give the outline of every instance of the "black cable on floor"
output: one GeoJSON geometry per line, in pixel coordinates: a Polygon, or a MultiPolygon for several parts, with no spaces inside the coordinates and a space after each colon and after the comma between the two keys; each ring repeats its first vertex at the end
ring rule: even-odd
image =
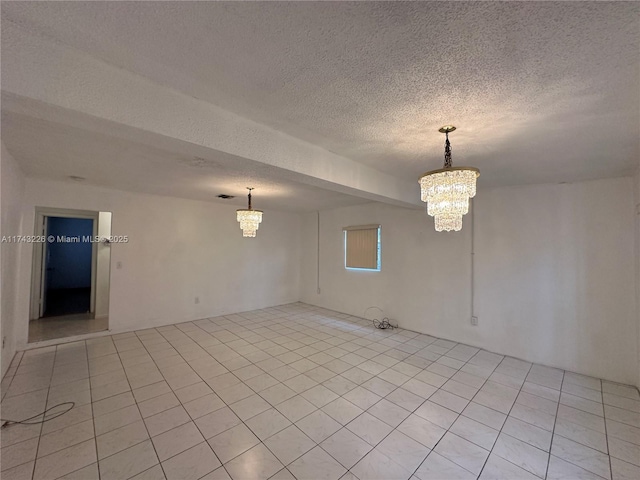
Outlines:
{"type": "Polygon", "coordinates": [[[22,420],[0,419],[2,423],[1,428],[3,429],[9,426],[17,424],[30,425],[41,424],[54,419],[63,415],[67,413],[75,406],[75,402],[64,402],[51,407],[47,409],[40,413],[22,420]],[[69,405],[69,407],[64,410],[53,415],[47,418],[47,413],[56,408],[65,405],[69,405]],[[32,421],[40,417],[42,416],[42,419],[36,421],[32,421]]]}
{"type": "Polygon", "coordinates": [[[381,320],[373,319],[373,324],[375,328],[382,329],[392,329],[397,328],[397,325],[392,325],[391,320],[386,317],[381,320]]]}
{"type": "MultiPolygon", "coordinates": [[[[393,320],[387,317],[383,317],[381,320],[376,318],[373,319],[372,322],[375,328],[380,329],[393,329],[398,328],[398,323],[393,321],[393,320]]],[[[381,315],[385,315],[384,314],[383,310],[376,306],[369,306],[364,312],[363,316],[366,318],[367,312],[371,309],[375,309],[379,310],[381,315]]]]}

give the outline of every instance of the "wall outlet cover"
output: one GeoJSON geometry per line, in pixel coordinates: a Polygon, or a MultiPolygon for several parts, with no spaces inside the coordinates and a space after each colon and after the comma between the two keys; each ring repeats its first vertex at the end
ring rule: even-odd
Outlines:
{"type": "Polygon", "coordinates": [[[478,325],[478,317],[476,316],[472,316],[471,319],[471,325],[476,326],[478,325]]]}

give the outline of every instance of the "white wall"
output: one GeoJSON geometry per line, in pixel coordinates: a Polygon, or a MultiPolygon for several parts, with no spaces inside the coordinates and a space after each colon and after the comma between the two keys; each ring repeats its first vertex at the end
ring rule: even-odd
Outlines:
{"type": "Polygon", "coordinates": [[[635,256],[633,210],[633,186],[631,177],[564,185],[544,185],[487,190],[478,196],[476,216],[476,312],[483,327],[477,330],[480,343],[490,349],[594,376],[634,384],[637,380],[637,319],[635,301],[635,256]]]}
{"type": "MultiPolygon", "coordinates": [[[[18,312],[16,301],[17,295],[17,281],[20,252],[23,248],[21,243],[1,243],[0,247],[1,269],[0,300],[0,316],[1,320],[0,337],[6,339],[1,358],[1,374],[4,375],[9,366],[16,349],[15,335],[18,312]]],[[[18,165],[2,143],[1,145],[0,162],[0,199],[1,209],[0,236],[12,236],[21,234],[21,210],[25,184],[24,177],[18,165]]]]}
{"type": "Polygon", "coordinates": [[[471,227],[470,216],[465,217],[462,233],[437,233],[423,211],[401,209],[376,203],[321,212],[320,245],[321,255],[320,280],[321,294],[316,294],[316,215],[311,213],[303,219],[302,301],[357,315],[370,305],[378,305],[406,328],[474,345],[532,361],[626,383],[638,383],[638,346],[634,259],[633,184],[631,177],[562,185],[538,185],[480,190],[475,200],[475,313],[479,318],[479,327],[470,326],[470,261],[471,227]],[[382,224],[382,272],[346,271],[343,264],[341,227],[369,223],[382,224]]]}
{"type": "Polygon", "coordinates": [[[468,228],[459,234],[434,232],[433,221],[426,220],[424,211],[407,209],[377,203],[343,208],[320,212],[320,296],[316,292],[317,214],[306,214],[303,221],[302,301],[355,315],[362,316],[367,307],[374,305],[383,309],[387,315],[400,320],[404,328],[445,336],[464,337],[468,324],[461,320],[470,316],[470,237],[468,228]],[[381,272],[374,272],[344,269],[343,227],[364,224],[381,224],[381,272]],[[454,324],[451,319],[459,319],[454,324]]]}
{"type": "MultiPolygon", "coordinates": [[[[256,238],[244,239],[235,217],[235,207],[220,204],[125,192],[82,185],[27,178],[23,210],[23,233],[32,233],[35,207],[76,208],[112,212],[112,235],[129,235],[129,243],[111,245],[110,330],[123,331],[192,320],[228,313],[256,309],[296,301],[299,297],[299,214],[266,211],[256,238]],[[197,295],[201,303],[193,302],[197,295]]],[[[32,250],[29,246],[23,249],[18,298],[20,324],[17,328],[18,349],[26,344],[32,250]]]]}

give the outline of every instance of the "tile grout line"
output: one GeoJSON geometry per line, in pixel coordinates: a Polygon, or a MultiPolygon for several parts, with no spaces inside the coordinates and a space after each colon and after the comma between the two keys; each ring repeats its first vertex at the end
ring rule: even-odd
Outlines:
{"type": "Polygon", "coordinates": [[[98,435],[97,433],[95,421],[96,417],[94,414],[93,405],[93,397],[91,379],[91,373],[89,357],[88,346],[85,339],[83,343],[85,346],[85,353],[87,361],[89,391],[90,407],[91,411],[94,434],[94,438],[96,457],[96,469],[98,473],[98,480],[100,480],[102,475],[100,470],[99,455],[97,440],[98,435]]]}
{"type": "MultiPolygon", "coordinates": [[[[41,441],[42,437],[42,433],[44,429],[44,423],[46,415],[43,411],[42,418],[42,422],[40,425],[40,433],[38,437],[38,440],[35,455],[33,468],[32,473],[32,479],[35,478],[36,467],[38,460],[38,455],[41,441]]],[[[48,407],[48,401],[51,388],[51,383],[53,378],[53,374],[55,369],[55,361],[57,353],[57,345],[53,352],[53,356],[51,373],[49,377],[49,385],[47,389],[47,393],[44,404],[45,412],[48,407]]]]}
{"type": "Polygon", "coordinates": [[[560,395],[558,399],[558,403],[556,409],[556,413],[554,417],[554,423],[553,428],[551,432],[551,441],[549,447],[549,456],[547,464],[547,468],[545,472],[545,479],[548,475],[548,472],[551,460],[552,454],[551,454],[554,441],[555,441],[555,429],[557,421],[557,417],[559,409],[561,404],[560,401],[562,394],[564,384],[565,380],[565,371],[563,371],[562,376],[562,380],[560,384],[560,395]]]}
{"type": "Polygon", "coordinates": [[[13,357],[11,361],[10,365],[2,380],[3,383],[8,375],[9,377],[9,384],[5,387],[4,391],[1,395],[1,401],[5,401],[4,400],[15,377],[25,352],[16,352],[13,357]],[[15,367],[15,371],[13,374],[9,375],[9,371],[11,370],[11,366],[18,356],[19,354],[21,358],[17,359],[18,363],[15,367]]]}
{"type": "Polygon", "coordinates": [[[601,389],[601,396],[603,408],[603,420],[605,433],[605,437],[607,450],[607,455],[609,463],[609,470],[610,478],[613,478],[613,471],[611,455],[611,450],[609,444],[609,436],[607,432],[607,428],[606,413],[604,399],[604,392],[602,384],[602,380],[599,380],[601,389]]]}

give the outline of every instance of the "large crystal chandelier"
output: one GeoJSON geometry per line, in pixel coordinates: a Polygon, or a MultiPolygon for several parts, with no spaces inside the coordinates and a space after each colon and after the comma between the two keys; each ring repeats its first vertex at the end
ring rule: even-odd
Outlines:
{"type": "Polygon", "coordinates": [[[237,220],[240,224],[243,233],[243,237],[255,237],[260,224],[262,220],[263,211],[259,210],[254,210],[252,207],[252,198],[251,191],[254,189],[251,187],[246,187],[249,191],[248,198],[248,209],[237,209],[237,220]]]}
{"type": "Polygon", "coordinates": [[[427,203],[427,213],[434,218],[436,231],[460,231],[462,227],[462,216],[468,213],[469,205],[469,198],[473,198],[476,193],[476,180],[479,175],[479,170],[472,167],[452,167],[451,148],[447,133],[454,131],[456,127],[448,124],[438,130],[446,135],[445,150],[445,161],[444,168],[427,172],[420,177],[419,181],[421,188],[421,200],[427,203]]]}

